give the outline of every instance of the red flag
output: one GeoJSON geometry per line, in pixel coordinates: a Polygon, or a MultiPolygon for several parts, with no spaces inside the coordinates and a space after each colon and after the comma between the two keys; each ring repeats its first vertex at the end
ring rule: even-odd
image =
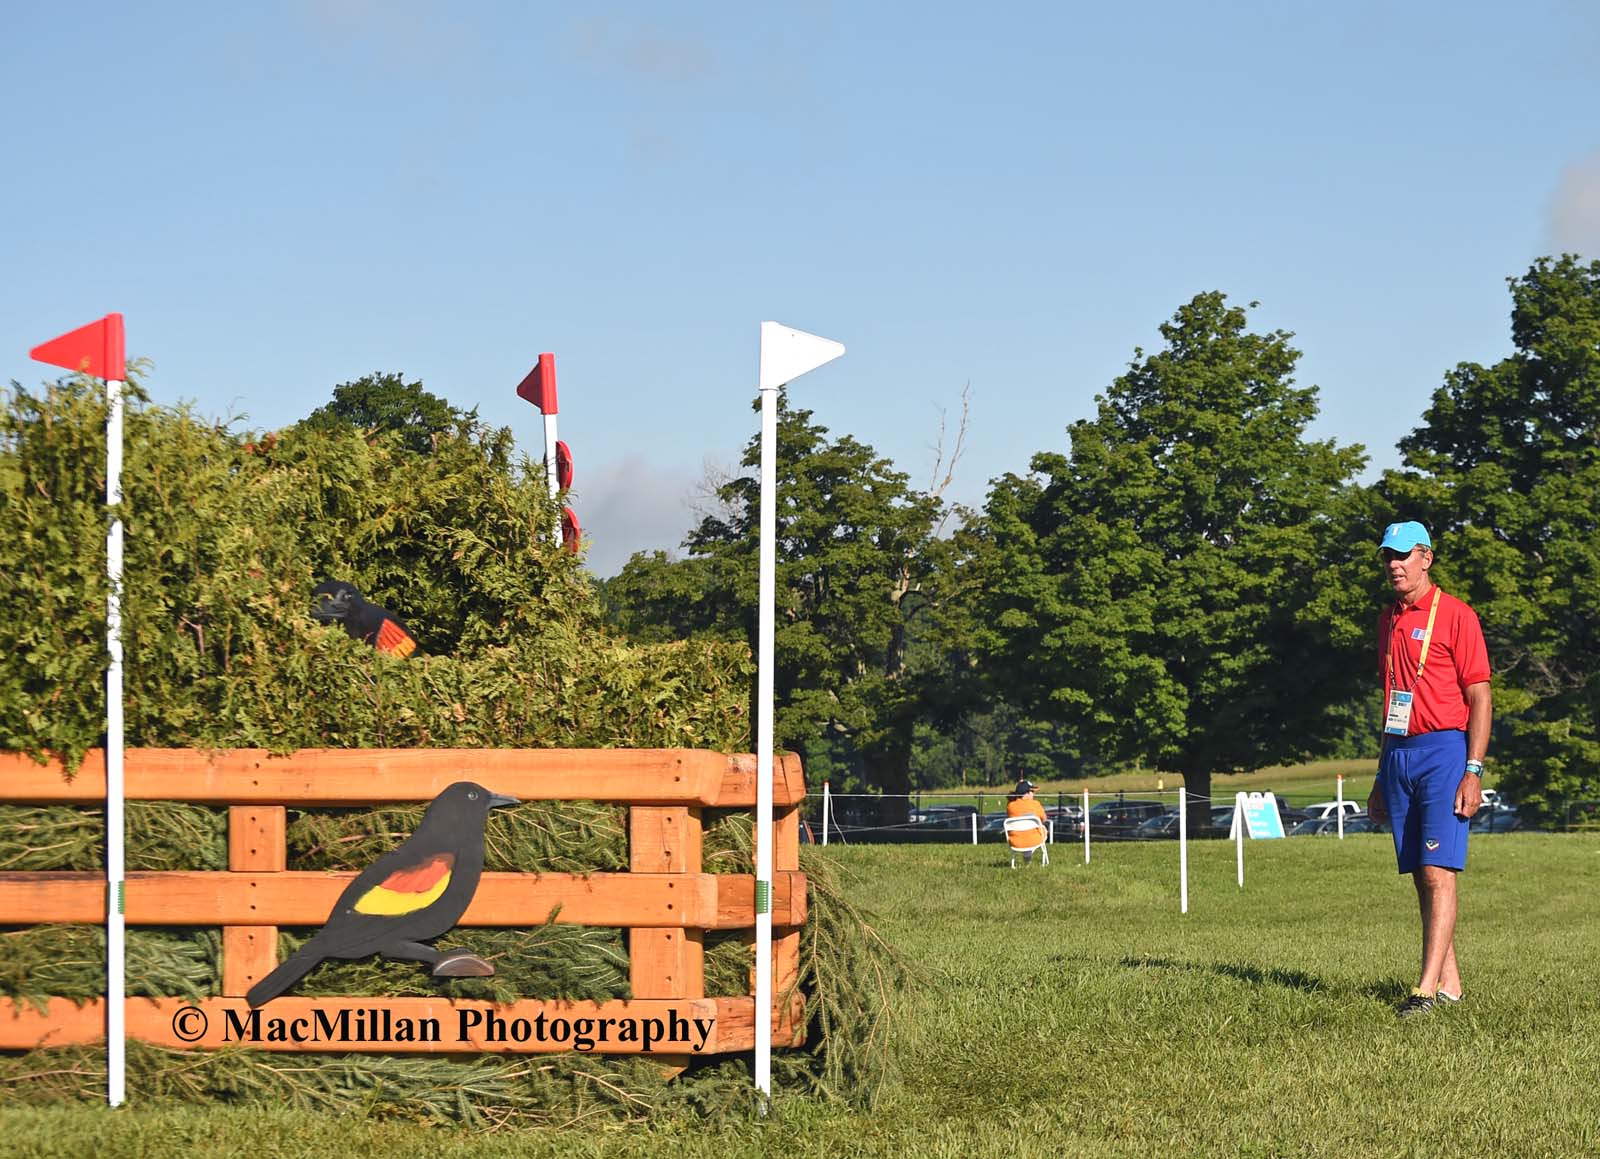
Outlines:
{"type": "Polygon", "coordinates": [[[556,468],[558,488],[562,490],[570,489],[573,481],[574,466],[570,448],[563,440],[556,440],[556,468]]]}
{"type": "Polygon", "coordinates": [[[112,313],[98,321],[79,328],[36,347],[30,351],[30,356],[35,360],[99,378],[122,380],[126,378],[123,316],[119,313],[112,313]]]}
{"type": "Polygon", "coordinates": [[[558,410],[554,357],[553,353],[541,353],[537,363],[516,389],[518,396],[533,404],[544,414],[556,414],[558,410]]]}

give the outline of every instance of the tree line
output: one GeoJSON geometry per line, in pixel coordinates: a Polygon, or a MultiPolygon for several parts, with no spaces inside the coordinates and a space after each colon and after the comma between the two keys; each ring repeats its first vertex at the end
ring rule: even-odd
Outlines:
{"type": "MultiPolygon", "coordinates": [[[[851,435],[832,436],[811,412],[780,400],[776,675],[778,742],[800,752],[813,779],[867,791],[1072,775],[1134,764],[1182,776],[1191,792],[1208,795],[1211,775],[1318,757],[1377,755],[1376,621],[1386,593],[1374,546],[1382,525],[1399,518],[1420,518],[1435,534],[1437,580],[1480,612],[1495,669],[1496,722],[1491,754],[1511,795],[1536,813],[1600,793],[1600,262],[1544,258],[1510,283],[1512,354],[1489,367],[1464,361],[1447,373],[1419,424],[1400,444],[1401,465],[1364,486],[1365,448],[1307,437],[1317,411],[1317,388],[1297,386],[1291,333],[1252,331],[1247,312],[1216,291],[1196,295],[1160,327],[1161,348],[1135,356],[1060,444],[1034,453],[1025,470],[993,479],[982,509],[956,509],[851,435]]],[[[606,614],[616,630],[638,641],[755,639],[758,442],[753,440],[676,557],[641,552],[601,588],[606,614]]]]}

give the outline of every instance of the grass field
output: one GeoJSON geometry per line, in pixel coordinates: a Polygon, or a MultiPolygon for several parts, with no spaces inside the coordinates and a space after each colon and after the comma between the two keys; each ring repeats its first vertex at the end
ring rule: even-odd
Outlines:
{"type": "Polygon", "coordinates": [[[1087,867],[1077,847],[1062,847],[1056,865],[1009,871],[997,846],[875,846],[838,851],[856,893],[921,976],[893,1038],[900,1078],[872,1113],[781,1097],[766,1120],[587,1125],[481,1133],[279,1111],[132,1106],[115,1113],[91,1107],[0,1110],[8,1155],[332,1155],[366,1151],[387,1156],[972,1156],[1076,1158],[1084,1156],[1579,1156],[1600,1154],[1600,1009],[1593,970],[1600,951],[1600,836],[1519,834],[1474,838],[1459,939],[1467,1001],[1421,1020],[1398,1024],[1389,1008],[1413,980],[1417,953],[1416,908],[1409,881],[1395,876],[1388,837],[1304,838],[1249,846],[1244,891],[1235,888],[1232,844],[1213,842],[1191,848],[1191,913],[1178,914],[1175,843],[1101,844],[1087,867]]]}

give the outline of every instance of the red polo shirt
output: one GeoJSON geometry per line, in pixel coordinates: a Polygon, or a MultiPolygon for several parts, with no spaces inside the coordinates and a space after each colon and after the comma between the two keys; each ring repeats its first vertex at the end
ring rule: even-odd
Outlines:
{"type": "Polygon", "coordinates": [[[1491,679],[1487,651],[1479,619],[1467,604],[1435,587],[1410,608],[1397,601],[1382,612],[1379,624],[1379,665],[1383,667],[1387,639],[1393,671],[1383,670],[1385,713],[1390,691],[1395,688],[1415,693],[1408,735],[1445,730],[1465,730],[1470,715],[1464,692],[1468,686],[1491,679]],[[1415,674],[1435,594],[1440,601],[1420,682],[1415,674]]]}

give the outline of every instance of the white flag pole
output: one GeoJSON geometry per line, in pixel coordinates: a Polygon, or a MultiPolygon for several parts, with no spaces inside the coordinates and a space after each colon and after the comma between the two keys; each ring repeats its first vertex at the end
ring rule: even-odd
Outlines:
{"type": "MultiPolygon", "coordinates": [[[[125,1100],[125,968],[124,869],[125,855],[124,812],[124,760],[123,655],[121,636],[121,601],[123,562],[123,523],[118,512],[112,520],[107,537],[107,644],[109,656],[106,683],[106,799],[108,1104],[119,1107],[125,1100]]],[[[123,460],[123,380],[107,378],[107,505],[115,511],[122,501],[120,478],[123,460]]]]}
{"type": "MultiPolygon", "coordinates": [[[[544,458],[547,474],[549,491],[552,502],[556,502],[559,497],[559,487],[557,467],[557,414],[553,412],[543,413],[543,429],[545,444],[544,458]]],[[[562,520],[558,517],[554,523],[553,538],[558,548],[562,542],[562,520]]]]}
{"type": "Polygon", "coordinates": [[[1337,823],[1338,837],[1342,841],[1344,837],[1344,824],[1345,812],[1343,808],[1344,799],[1343,788],[1344,774],[1337,774],[1337,796],[1336,805],[1338,821],[1337,823]]]}
{"type": "Polygon", "coordinates": [[[124,871],[125,866],[123,654],[121,638],[121,606],[123,563],[123,524],[120,516],[124,397],[126,366],[123,315],[114,313],[32,348],[32,359],[106,381],[106,504],[112,515],[106,538],[107,614],[106,732],[105,747],[106,806],[106,969],[107,1103],[119,1107],[125,1100],[125,962],[124,871]]]}
{"type": "Polygon", "coordinates": [[[1180,859],[1180,912],[1186,914],[1188,910],[1188,860],[1187,837],[1187,794],[1186,786],[1179,789],[1179,837],[1180,859]]]}
{"type": "Polygon", "coordinates": [[[761,388],[762,420],[760,468],[758,677],[757,700],[757,807],[756,890],[755,1085],[764,1097],[771,1097],[771,1063],[772,1001],[770,892],[773,869],[773,796],[774,700],[775,513],[777,388],[761,388]]]}
{"type": "Polygon", "coordinates": [[[1086,866],[1091,860],[1090,835],[1089,826],[1090,820],[1089,811],[1090,805],[1089,792],[1086,787],[1083,791],[1083,823],[1084,857],[1086,866]]]}
{"type": "Polygon", "coordinates": [[[755,885],[756,930],[755,963],[755,1086],[764,1098],[770,1098],[773,981],[771,896],[773,875],[774,671],[776,445],[779,389],[790,381],[844,354],[844,345],[769,321],[761,323],[759,382],[761,408],[758,619],[756,880],[755,885]]]}

